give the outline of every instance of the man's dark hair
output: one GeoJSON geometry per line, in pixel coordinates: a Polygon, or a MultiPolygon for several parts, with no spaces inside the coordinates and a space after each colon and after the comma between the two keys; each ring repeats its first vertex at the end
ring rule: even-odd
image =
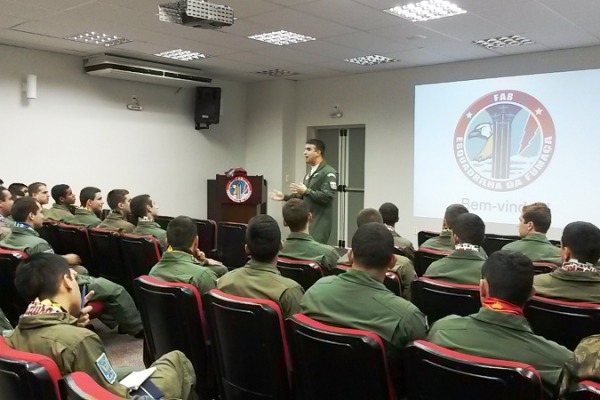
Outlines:
{"type": "Polygon", "coordinates": [[[549,230],[551,223],[551,211],[549,207],[544,203],[539,202],[528,205],[523,206],[522,211],[522,218],[525,223],[533,222],[536,232],[545,233],[549,230]]]}
{"type": "Polygon", "coordinates": [[[152,201],[149,195],[143,194],[144,195],[139,195],[132,198],[130,205],[131,212],[135,217],[140,218],[147,216],[147,206],[152,205],[152,201]]]}
{"type": "Polygon", "coordinates": [[[384,223],[390,226],[394,226],[399,220],[399,216],[398,215],[399,211],[397,207],[392,203],[388,202],[380,205],[379,211],[382,217],[384,223]]]}
{"type": "Polygon", "coordinates": [[[297,232],[301,231],[306,228],[309,218],[309,209],[303,201],[299,199],[291,199],[284,204],[282,212],[284,220],[286,224],[292,232],[297,232]]]}
{"type": "Polygon", "coordinates": [[[453,229],[456,218],[460,215],[469,213],[468,209],[464,205],[460,204],[452,204],[446,208],[444,219],[445,219],[447,228],[453,229]]]}
{"type": "Polygon", "coordinates": [[[249,221],[246,232],[246,242],[251,258],[260,262],[271,262],[278,254],[281,241],[281,233],[277,223],[270,215],[259,215],[254,217],[249,221]]]}
{"type": "Polygon", "coordinates": [[[570,249],[572,258],[584,263],[596,264],[600,256],[600,229],[596,226],[588,222],[577,221],[567,224],[563,230],[561,241],[561,245],[570,249]]]}
{"type": "Polygon", "coordinates": [[[70,187],[69,185],[63,184],[60,184],[53,186],[51,190],[51,195],[55,202],[59,204],[60,204],[60,197],[66,197],[67,193],[67,191],[70,187]]]}
{"type": "Polygon", "coordinates": [[[5,201],[7,196],[6,197],[4,191],[8,191],[8,189],[6,187],[2,186],[0,186],[0,201],[5,201]]]}
{"type": "Polygon", "coordinates": [[[167,240],[169,245],[176,250],[188,250],[191,246],[197,236],[197,228],[192,219],[186,216],[178,216],[169,222],[167,228],[167,240]]]}
{"type": "Polygon", "coordinates": [[[366,268],[379,269],[386,269],[389,265],[394,253],[394,241],[391,233],[381,222],[369,222],[359,226],[352,239],[352,250],[354,262],[366,268]]]}
{"type": "Polygon", "coordinates": [[[30,196],[39,192],[41,187],[44,186],[46,186],[46,184],[42,182],[33,182],[35,183],[31,183],[28,187],[28,192],[30,196]]]}
{"type": "Polygon", "coordinates": [[[58,293],[61,280],[64,275],[70,275],[70,268],[66,259],[58,255],[49,253],[38,253],[30,256],[21,264],[17,267],[15,277],[15,285],[19,293],[28,301],[32,301],[37,298],[41,300],[47,299],[51,299],[58,293]]]}
{"type": "Polygon", "coordinates": [[[383,224],[383,220],[381,215],[379,211],[373,208],[366,208],[361,210],[357,216],[356,222],[358,227],[360,227],[366,223],[375,222],[383,224]]]}
{"type": "Polygon", "coordinates": [[[88,200],[92,200],[92,202],[95,198],[97,193],[101,192],[102,191],[98,188],[94,187],[85,187],[81,190],[80,194],[80,198],[81,206],[84,207],[86,206],[88,200]]]}
{"type": "Polygon", "coordinates": [[[118,210],[118,204],[121,203],[125,202],[125,198],[129,193],[130,192],[124,189],[112,189],[108,194],[106,200],[111,210],[118,210]]]}
{"type": "Polygon", "coordinates": [[[471,213],[467,213],[458,216],[454,222],[452,231],[458,238],[460,243],[466,243],[474,245],[481,246],[485,239],[485,225],[481,218],[475,214],[471,213]]]}
{"type": "Polygon", "coordinates": [[[325,150],[325,146],[324,142],[318,139],[313,139],[308,139],[306,142],[306,144],[314,145],[317,151],[318,149],[321,153],[321,155],[324,155],[325,150]]]}
{"type": "Polygon", "coordinates": [[[523,306],[529,298],[531,294],[533,284],[534,270],[532,262],[528,257],[520,253],[506,250],[502,250],[492,253],[482,266],[482,277],[487,280],[489,288],[489,296],[501,299],[518,306],[523,306]]]}
{"type": "Polygon", "coordinates": [[[8,189],[15,198],[18,197],[22,197],[26,196],[27,185],[26,185],[22,183],[13,183],[9,185],[8,189]]]}
{"type": "Polygon", "coordinates": [[[11,214],[15,222],[25,223],[30,212],[31,213],[36,214],[39,209],[39,204],[37,200],[29,196],[25,196],[15,200],[11,210],[11,214]]]}

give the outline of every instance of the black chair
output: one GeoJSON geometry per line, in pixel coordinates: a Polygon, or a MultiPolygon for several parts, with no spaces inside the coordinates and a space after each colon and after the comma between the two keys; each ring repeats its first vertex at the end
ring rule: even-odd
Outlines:
{"type": "Polygon", "coordinates": [[[62,397],[63,400],[120,400],[124,399],[110,392],[101,386],[87,374],[81,371],[77,371],[62,377],[59,381],[59,386],[62,397]]]}
{"type": "Polygon", "coordinates": [[[428,317],[429,324],[431,324],[439,319],[452,314],[466,316],[477,312],[481,307],[479,287],[475,285],[452,284],[437,280],[421,277],[412,282],[411,289],[412,302],[428,317]]]}
{"type": "Polygon", "coordinates": [[[565,400],[600,400],[600,383],[588,380],[578,383],[569,389],[565,396],[565,400]]]}
{"type": "Polygon", "coordinates": [[[396,399],[395,392],[387,365],[386,353],[383,342],[376,334],[363,330],[340,328],[326,325],[301,314],[296,314],[286,321],[286,325],[297,394],[300,399],[337,399],[352,400],[375,399],[396,399]]]}
{"type": "Polygon", "coordinates": [[[0,248],[0,307],[13,326],[16,326],[20,315],[26,310],[29,302],[20,295],[15,286],[14,282],[16,269],[20,263],[28,257],[23,251],[0,248]]]}
{"type": "Polygon", "coordinates": [[[170,222],[174,219],[174,217],[166,216],[156,216],[154,219],[155,222],[159,224],[162,229],[166,230],[169,223],[170,222]]]}
{"type": "MultiPolygon", "coordinates": [[[[395,272],[387,271],[383,283],[386,288],[398,296],[402,295],[401,285],[399,276],[395,272]]],[[[342,264],[339,264],[330,272],[334,275],[338,275],[343,273],[351,268],[351,266],[342,264]]]]}
{"type": "Polygon", "coordinates": [[[572,350],[574,350],[579,342],[584,338],[598,333],[600,326],[600,304],[571,302],[546,298],[538,296],[533,296],[526,304],[524,310],[525,316],[529,322],[534,333],[556,342],[572,350]]]}
{"type": "Polygon", "coordinates": [[[86,227],[82,226],[59,223],[56,228],[57,230],[57,235],[60,242],[63,254],[73,253],[79,256],[82,262],[82,264],[88,271],[91,276],[98,276],[99,272],[92,257],[87,229],[86,227]]]}
{"type": "Polygon", "coordinates": [[[217,368],[218,381],[221,397],[228,400],[242,400],[291,399],[291,383],[289,359],[282,315],[278,305],[270,300],[246,298],[226,294],[218,290],[214,289],[205,295],[203,300],[207,303],[207,318],[211,335],[211,341],[217,368]]]}
{"type": "Polygon", "coordinates": [[[42,227],[37,230],[41,237],[47,241],[53,249],[55,253],[60,254],[66,254],[64,252],[58,236],[58,226],[59,222],[52,220],[47,220],[43,222],[42,227]]]}
{"type": "Polygon", "coordinates": [[[422,340],[418,340],[409,344],[404,351],[405,370],[408,395],[408,400],[437,400],[441,399],[448,400],[480,399],[491,400],[515,400],[519,399],[536,400],[541,400],[543,395],[541,380],[537,371],[528,364],[467,355],[438,346],[422,340]]]}
{"type": "Polygon", "coordinates": [[[110,214],[111,210],[109,209],[103,209],[101,212],[101,214],[100,219],[102,220],[106,219],[106,217],[110,214]]]}
{"type": "Polygon", "coordinates": [[[426,240],[439,236],[440,234],[439,232],[427,231],[420,231],[417,234],[418,244],[419,248],[426,240]]]}
{"type": "Polygon", "coordinates": [[[229,268],[236,268],[244,266],[248,260],[248,256],[245,251],[245,236],[247,224],[228,222],[218,222],[217,259],[229,268]]]}
{"type": "Polygon", "coordinates": [[[417,276],[423,276],[430,264],[438,260],[443,258],[449,254],[449,252],[433,250],[434,249],[426,249],[421,248],[415,251],[415,258],[414,265],[417,276]]]}
{"type": "Polygon", "coordinates": [[[143,323],[149,360],[153,362],[161,356],[173,350],[180,350],[189,358],[193,365],[197,375],[196,391],[201,400],[208,400],[217,397],[217,390],[214,369],[208,350],[208,334],[201,297],[196,287],[190,284],[166,282],[149,276],[142,276],[135,279],[133,284],[143,323]]]}
{"type": "Polygon", "coordinates": [[[520,236],[508,235],[486,234],[484,242],[482,246],[488,256],[496,251],[501,250],[501,248],[507,244],[521,239],[520,236]]]}
{"type": "Polygon", "coordinates": [[[324,276],[323,270],[319,263],[308,260],[297,260],[284,257],[279,257],[277,263],[277,267],[282,276],[289,278],[299,283],[303,287],[305,291],[309,288],[319,279],[324,276]]]}
{"type": "Polygon", "coordinates": [[[533,262],[534,269],[534,273],[535,275],[548,273],[552,272],[557,269],[558,266],[552,263],[542,262],[533,262]]]}
{"type": "Polygon", "coordinates": [[[131,294],[133,294],[132,281],[133,277],[133,272],[129,270],[122,253],[120,242],[120,234],[114,231],[98,228],[92,228],[88,230],[91,251],[99,276],[121,285],[131,294]]]}
{"type": "Polygon", "coordinates": [[[161,254],[160,247],[157,240],[153,237],[149,235],[139,235],[123,233],[120,238],[121,251],[129,272],[132,274],[132,278],[136,278],[143,275],[147,275],[153,266],[160,260],[161,254]]]}
{"type": "Polygon", "coordinates": [[[199,239],[198,248],[205,253],[207,257],[217,257],[217,226],[216,222],[212,220],[208,220],[194,219],[193,221],[195,222],[199,239]]]}

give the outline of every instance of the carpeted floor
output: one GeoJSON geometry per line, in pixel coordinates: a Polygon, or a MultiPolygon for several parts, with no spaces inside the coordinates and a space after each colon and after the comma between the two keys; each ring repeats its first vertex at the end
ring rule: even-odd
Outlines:
{"type": "Polygon", "coordinates": [[[104,344],[107,352],[108,357],[115,369],[129,368],[132,370],[141,370],[145,368],[143,361],[143,339],[137,339],[132,336],[124,334],[118,334],[116,330],[111,330],[98,320],[93,320],[92,323],[96,332],[100,337],[104,344]]]}

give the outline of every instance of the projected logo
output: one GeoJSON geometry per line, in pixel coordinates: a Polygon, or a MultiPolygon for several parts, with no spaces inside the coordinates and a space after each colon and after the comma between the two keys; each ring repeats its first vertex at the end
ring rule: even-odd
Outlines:
{"type": "Polygon", "coordinates": [[[486,189],[496,191],[512,191],[528,185],[540,176],[550,163],[555,147],[555,130],[553,121],[546,108],[538,100],[526,93],[514,90],[503,90],[486,94],[469,106],[458,122],[454,137],[454,153],[459,166],[465,175],[474,183],[486,189]]]}
{"type": "Polygon", "coordinates": [[[242,203],[246,201],[251,197],[252,193],[252,186],[249,180],[243,177],[236,177],[230,180],[229,180],[226,186],[226,193],[229,199],[237,203],[242,203]]]}

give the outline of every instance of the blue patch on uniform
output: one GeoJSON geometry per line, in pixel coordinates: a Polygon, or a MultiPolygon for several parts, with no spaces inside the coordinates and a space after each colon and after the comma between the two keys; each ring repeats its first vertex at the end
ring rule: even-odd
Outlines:
{"type": "Polygon", "coordinates": [[[117,375],[109,361],[105,353],[101,353],[103,354],[96,360],[96,364],[101,373],[109,384],[113,384],[117,377],[117,375]]]}

